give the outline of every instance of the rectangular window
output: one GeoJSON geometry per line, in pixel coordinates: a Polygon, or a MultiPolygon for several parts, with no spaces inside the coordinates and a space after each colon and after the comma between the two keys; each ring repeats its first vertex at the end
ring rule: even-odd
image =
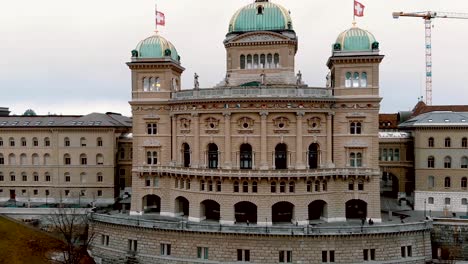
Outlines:
{"type": "Polygon", "coordinates": [[[109,236],[107,235],[101,235],[101,244],[105,246],[109,246],[109,236]]]}
{"type": "Polygon", "coordinates": [[[363,259],[364,261],[368,261],[369,259],[369,250],[368,249],[364,249],[363,252],[363,259]]]}
{"type": "Polygon", "coordinates": [[[15,181],[16,179],[15,175],[11,175],[10,178],[11,181],[15,181]]]}
{"type": "Polygon", "coordinates": [[[10,140],[10,146],[13,147],[15,146],[15,141],[14,140],[10,140]]]}
{"type": "Polygon", "coordinates": [[[327,263],[328,261],[328,251],[322,251],[322,263],[327,263]]]}
{"type": "Polygon", "coordinates": [[[0,157],[0,165],[4,165],[4,158],[2,157],[0,157]]]}
{"type": "Polygon", "coordinates": [[[71,179],[70,176],[65,176],[65,182],[70,182],[71,179]]]}
{"type": "Polygon", "coordinates": [[[50,195],[50,191],[49,190],[45,190],[45,195],[48,196],[50,195]]]}
{"type": "Polygon", "coordinates": [[[153,123],[149,123],[148,125],[147,123],[147,134],[150,135],[156,135],[157,133],[157,124],[153,123]]]}
{"type": "Polygon", "coordinates": [[[128,250],[131,252],[137,252],[137,240],[135,240],[129,239],[128,242],[128,250]]]}
{"type": "Polygon", "coordinates": [[[4,176],[2,175],[0,175],[0,181],[4,181],[4,176]]]}
{"type": "Polygon", "coordinates": [[[145,187],[150,187],[151,185],[151,179],[150,178],[146,178],[145,183],[145,187]]]}
{"type": "Polygon", "coordinates": [[[250,250],[248,250],[238,249],[237,252],[237,261],[246,262],[250,262],[250,250]]]}
{"type": "Polygon", "coordinates": [[[33,194],[35,195],[38,195],[38,190],[33,190],[33,194]]]}
{"type": "Polygon", "coordinates": [[[331,251],[329,251],[329,258],[331,263],[334,263],[335,261],[335,251],[333,250],[331,251]]]}
{"type": "Polygon", "coordinates": [[[97,192],[97,196],[100,197],[102,197],[102,190],[98,190],[97,192]]]}
{"type": "Polygon", "coordinates": [[[370,249],[370,260],[375,260],[376,250],[374,249],[370,249]]]}
{"type": "Polygon", "coordinates": [[[33,146],[37,147],[38,145],[38,141],[33,141],[33,146]]]}
{"type": "Polygon", "coordinates": [[[46,182],[50,182],[51,180],[50,175],[46,175],[45,180],[46,182]]]}
{"type": "Polygon", "coordinates": [[[39,181],[39,176],[38,175],[34,175],[34,181],[37,182],[39,181]]]}
{"type": "Polygon", "coordinates": [[[209,258],[208,253],[208,248],[206,247],[197,247],[197,258],[199,259],[203,259],[207,260],[209,258]]]}
{"type": "Polygon", "coordinates": [[[97,182],[103,182],[103,176],[102,175],[98,175],[97,178],[97,182]]]}
{"type": "Polygon", "coordinates": [[[70,146],[70,141],[66,140],[68,141],[65,141],[65,146],[68,147],[70,146]]]}
{"type": "Polygon", "coordinates": [[[279,262],[282,263],[292,263],[292,251],[280,251],[279,254],[279,262]]]}
{"type": "Polygon", "coordinates": [[[166,244],[162,243],[161,245],[160,243],[160,250],[161,256],[170,256],[171,254],[171,244],[166,244]]]}
{"type": "Polygon", "coordinates": [[[406,258],[406,247],[402,246],[404,247],[401,247],[401,256],[402,258],[406,258]]]}
{"type": "Polygon", "coordinates": [[[394,152],[394,161],[400,161],[400,151],[399,149],[395,149],[394,152]]]}
{"type": "Polygon", "coordinates": [[[50,141],[46,140],[45,142],[45,146],[48,147],[50,146],[50,141]]]}
{"type": "Polygon", "coordinates": [[[71,158],[67,157],[66,159],[65,157],[65,165],[70,165],[71,163],[71,158]]]}
{"type": "Polygon", "coordinates": [[[103,146],[103,141],[102,140],[98,140],[97,143],[98,146],[101,147],[103,146]]]}
{"type": "Polygon", "coordinates": [[[65,196],[70,196],[70,191],[69,190],[65,190],[65,196]]]}
{"type": "Polygon", "coordinates": [[[27,176],[25,175],[22,176],[22,181],[27,181],[27,176]]]}
{"type": "Polygon", "coordinates": [[[83,165],[87,165],[87,158],[83,157],[82,159],[81,157],[81,164],[83,165]]]}

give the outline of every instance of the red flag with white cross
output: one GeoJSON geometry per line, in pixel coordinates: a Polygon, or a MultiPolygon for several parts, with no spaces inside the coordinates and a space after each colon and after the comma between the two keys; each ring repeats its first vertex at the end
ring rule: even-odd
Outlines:
{"type": "Polygon", "coordinates": [[[364,12],[365,6],[361,3],[357,1],[354,1],[354,16],[362,17],[364,16],[364,12]]]}
{"type": "Polygon", "coordinates": [[[156,25],[165,26],[165,14],[161,12],[157,11],[156,12],[156,25]]]}

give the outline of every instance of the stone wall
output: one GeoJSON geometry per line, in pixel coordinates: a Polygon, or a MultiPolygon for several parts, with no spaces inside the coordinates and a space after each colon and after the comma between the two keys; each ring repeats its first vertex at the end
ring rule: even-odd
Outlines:
{"type": "Polygon", "coordinates": [[[468,220],[460,219],[435,219],[434,225],[431,236],[433,253],[433,258],[443,260],[468,260],[468,220]]]}
{"type": "Polygon", "coordinates": [[[375,263],[427,263],[430,259],[431,254],[430,233],[429,228],[416,229],[409,231],[374,234],[356,233],[347,235],[344,228],[342,235],[279,235],[206,232],[192,232],[180,230],[176,231],[118,225],[101,222],[94,222],[94,229],[97,233],[92,252],[98,263],[171,263],[183,264],[188,263],[237,263],[237,249],[250,250],[250,263],[279,263],[279,251],[291,251],[292,257],[292,263],[322,263],[322,251],[334,251],[334,263],[364,263],[363,255],[364,249],[375,250],[375,263]],[[198,259],[197,247],[208,248],[208,259],[198,259]],[[171,256],[161,256],[161,244],[171,244],[171,256]],[[129,252],[129,240],[137,240],[137,251],[129,252]],[[402,257],[401,248],[411,246],[411,256],[402,257]],[[109,236],[109,244],[105,243],[102,236],[109,236]]]}

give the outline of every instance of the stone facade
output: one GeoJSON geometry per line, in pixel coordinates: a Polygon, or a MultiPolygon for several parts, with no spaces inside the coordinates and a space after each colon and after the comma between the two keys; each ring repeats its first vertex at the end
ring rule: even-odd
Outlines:
{"type": "Polygon", "coordinates": [[[93,114],[86,116],[36,116],[32,117],[22,116],[9,116],[0,118],[0,202],[13,201],[24,204],[34,203],[44,204],[48,203],[93,204],[109,205],[115,203],[115,174],[117,162],[115,158],[118,147],[118,138],[121,133],[128,132],[129,128],[128,118],[113,114],[93,114]]]}
{"type": "Polygon", "coordinates": [[[194,232],[175,230],[162,230],[130,226],[128,220],[123,226],[96,221],[93,226],[98,230],[93,247],[93,256],[103,264],[112,263],[125,263],[129,260],[135,263],[239,263],[238,250],[242,250],[242,257],[245,261],[245,250],[249,251],[249,263],[281,263],[281,252],[286,252],[285,257],[290,251],[291,260],[287,263],[347,263],[366,263],[365,254],[371,263],[425,263],[430,260],[431,253],[430,236],[431,225],[416,225],[412,227],[406,226],[407,231],[403,231],[399,226],[380,226],[377,234],[369,234],[365,227],[362,232],[358,228],[355,234],[347,234],[346,227],[341,230],[342,235],[334,234],[325,229],[320,230],[321,235],[267,235],[214,232],[194,232]],[[170,255],[164,254],[161,250],[162,244],[171,245],[170,255]],[[137,241],[136,250],[130,249],[129,240],[137,241]],[[206,249],[208,254],[199,254],[198,248],[206,249]],[[333,254],[333,262],[329,257],[333,254]],[[326,253],[326,259],[321,258],[326,253]],[[403,256],[402,247],[405,252],[403,256]]]}

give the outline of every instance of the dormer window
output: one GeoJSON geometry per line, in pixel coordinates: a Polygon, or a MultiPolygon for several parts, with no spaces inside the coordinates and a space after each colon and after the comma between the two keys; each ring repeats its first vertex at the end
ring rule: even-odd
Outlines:
{"type": "Polygon", "coordinates": [[[260,4],[257,8],[257,15],[263,15],[264,7],[261,5],[260,4]]]}

